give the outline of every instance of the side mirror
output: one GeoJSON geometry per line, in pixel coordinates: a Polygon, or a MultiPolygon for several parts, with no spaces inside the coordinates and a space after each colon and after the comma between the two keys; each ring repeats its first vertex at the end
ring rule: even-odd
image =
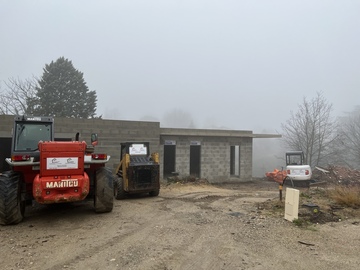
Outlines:
{"type": "Polygon", "coordinates": [[[91,144],[94,146],[98,144],[98,135],[96,133],[92,133],[91,136],[91,144]]]}

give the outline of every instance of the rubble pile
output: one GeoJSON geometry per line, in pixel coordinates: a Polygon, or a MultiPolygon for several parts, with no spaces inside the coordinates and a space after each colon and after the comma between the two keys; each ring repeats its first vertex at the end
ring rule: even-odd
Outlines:
{"type": "Polygon", "coordinates": [[[358,170],[351,169],[347,167],[341,166],[336,166],[332,165],[327,168],[316,167],[313,171],[313,173],[312,178],[318,181],[322,181],[326,182],[330,184],[353,185],[360,185],[360,171],[358,170]]]}

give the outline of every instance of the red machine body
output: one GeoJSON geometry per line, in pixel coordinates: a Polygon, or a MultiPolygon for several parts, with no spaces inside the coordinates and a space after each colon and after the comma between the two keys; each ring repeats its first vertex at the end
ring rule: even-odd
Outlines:
{"type": "Polygon", "coordinates": [[[40,160],[40,171],[38,175],[36,175],[33,184],[33,194],[34,198],[37,202],[47,204],[47,203],[70,202],[84,200],[89,193],[90,185],[89,177],[84,170],[84,155],[87,143],[74,141],[72,142],[57,142],[51,141],[49,142],[39,142],[40,160]]]}
{"type": "Polygon", "coordinates": [[[97,133],[90,134],[92,146],[88,145],[83,141],[79,141],[79,133],[76,133],[75,141],[54,141],[54,119],[51,117],[15,116],[13,132],[11,157],[4,160],[10,165],[10,170],[0,173],[0,225],[17,224],[23,220],[26,206],[33,200],[43,204],[49,204],[81,201],[91,198],[94,202],[94,210],[98,213],[111,212],[113,208],[114,186],[114,176],[110,168],[105,166],[111,157],[104,153],[94,153],[94,146],[97,142],[97,133]]]}

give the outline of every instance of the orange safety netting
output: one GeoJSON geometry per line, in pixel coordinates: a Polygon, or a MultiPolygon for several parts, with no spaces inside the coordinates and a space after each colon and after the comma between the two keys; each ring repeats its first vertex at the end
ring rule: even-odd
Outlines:
{"type": "Polygon", "coordinates": [[[277,169],[274,169],[274,171],[265,173],[266,177],[267,177],[272,180],[281,184],[283,184],[283,182],[285,178],[287,175],[286,171],[285,170],[281,171],[277,169]]]}

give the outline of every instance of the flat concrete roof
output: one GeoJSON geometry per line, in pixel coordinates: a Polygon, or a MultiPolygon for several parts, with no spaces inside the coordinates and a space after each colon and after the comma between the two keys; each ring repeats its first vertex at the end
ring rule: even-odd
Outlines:
{"type": "Polygon", "coordinates": [[[283,136],[280,134],[253,134],[254,137],[252,138],[280,138],[283,136]]]}
{"type": "Polygon", "coordinates": [[[281,134],[253,134],[253,132],[248,130],[226,130],[204,129],[196,129],[176,128],[160,128],[160,136],[190,136],[213,137],[237,137],[260,138],[281,138],[281,134]]]}

